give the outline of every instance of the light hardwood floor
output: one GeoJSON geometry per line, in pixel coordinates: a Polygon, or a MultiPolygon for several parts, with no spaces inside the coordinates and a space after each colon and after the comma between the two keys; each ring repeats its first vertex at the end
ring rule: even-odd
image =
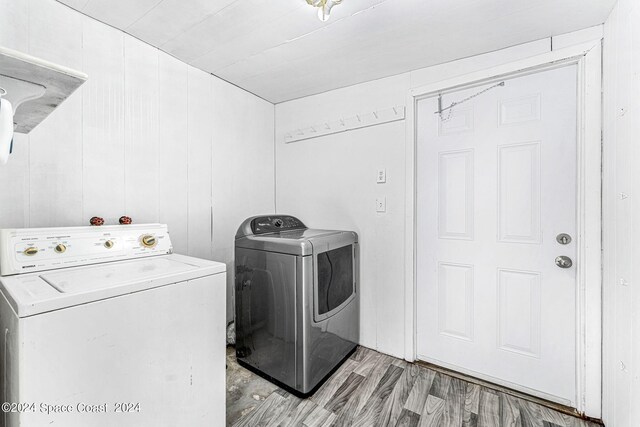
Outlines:
{"type": "Polygon", "coordinates": [[[582,420],[523,399],[475,384],[364,348],[360,347],[313,396],[307,399],[300,399],[281,389],[277,389],[252,411],[235,422],[233,427],[250,426],[301,426],[306,427],[329,426],[393,426],[466,427],[476,426],[561,427],[594,427],[598,424],[582,420]]]}

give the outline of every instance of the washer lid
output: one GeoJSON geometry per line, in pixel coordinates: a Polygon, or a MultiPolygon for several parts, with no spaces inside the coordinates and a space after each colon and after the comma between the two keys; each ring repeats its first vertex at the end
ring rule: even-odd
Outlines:
{"type": "Polygon", "coordinates": [[[66,269],[62,270],[0,278],[0,289],[19,317],[23,317],[145,290],[224,272],[227,266],[220,263],[173,254],[165,256],[66,269]]]}
{"type": "Polygon", "coordinates": [[[39,277],[61,293],[83,293],[122,286],[128,283],[144,281],[169,275],[174,276],[198,269],[198,266],[167,258],[161,257],[132,262],[120,262],[97,266],[92,268],[69,271],[58,271],[42,273],[39,277]]]}

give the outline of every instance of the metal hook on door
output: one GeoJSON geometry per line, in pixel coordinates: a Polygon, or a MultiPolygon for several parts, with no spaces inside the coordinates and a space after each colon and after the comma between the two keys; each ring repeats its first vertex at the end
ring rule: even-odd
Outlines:
{"type": "Polygon", "coordinates": [[[447,121],[451,116],[451,111],[455,106],[466,102],[488,91],[501,86],[505,86],[505,82],[502,81],[498,83],[484,89],[468,97],[456,102],[452,102],[448,107],[442,107],[442,94],[439,94],[438,101],[438,110],[433,114],[439,114],[441,119],[443,119],[442,114],[445,111],[449,110],[449,116],[447,117],[447,121]]]}

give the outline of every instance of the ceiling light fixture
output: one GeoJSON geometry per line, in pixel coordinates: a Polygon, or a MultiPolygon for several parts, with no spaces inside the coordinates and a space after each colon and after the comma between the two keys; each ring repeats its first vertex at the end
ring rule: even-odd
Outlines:
{"type": "Polygon", "coordinates": [[[305,0],[308,4],[318,9],[318,17],[321,21],[326,22],[330,17],[330,13],[333,6],[340,4],[344,0],[305,0]]]}

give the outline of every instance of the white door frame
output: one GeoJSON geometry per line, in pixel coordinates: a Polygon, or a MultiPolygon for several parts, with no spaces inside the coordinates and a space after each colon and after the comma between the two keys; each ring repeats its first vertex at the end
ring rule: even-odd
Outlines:
{"type": "Polygon", "coordinates": [[[601,418],[602,366],[602,281],[601,227],[602,221],[601,160],[602,136],[601,103],[602,47],[600,39],[499,66],[409,90],[406,106],[406,182],[405,255],[405,359],[412,362],[417,358],[416,313],[416,189],[416,105],[419,100],[445,93],[570,64],[576,64],[578,71],[577,106],[577,224],[578,241],[576,267],[576,392],[576,405],[579,412],[594,418],[601,418]]]}

